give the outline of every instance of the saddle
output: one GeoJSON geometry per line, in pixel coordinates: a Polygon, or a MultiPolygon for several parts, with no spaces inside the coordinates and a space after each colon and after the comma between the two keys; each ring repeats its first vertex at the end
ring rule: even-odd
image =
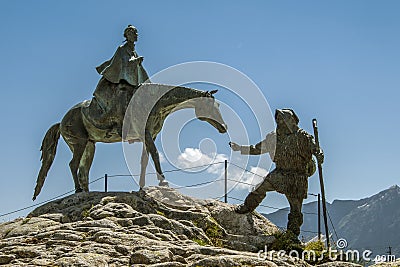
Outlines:
{"type": "Polygon", "coordinates": [[[123,82],[119,84],[112,83],[103,78],[102,78],[99,83],[93,95],[94,95],[89,105],[82,107],[81,111],[86,120],[98,129],[107,131],[111,134],[117,134],[122,137],[122,125],[126,109],[133,94],[136,88],[128,84],[123,82]]]}

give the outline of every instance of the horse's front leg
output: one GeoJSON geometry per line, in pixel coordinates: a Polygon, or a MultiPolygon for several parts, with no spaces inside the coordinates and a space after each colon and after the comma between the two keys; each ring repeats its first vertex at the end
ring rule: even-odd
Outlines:
{"type": "Polygon", "coordinates": [[[159,186],[167,186],[169,185],[167,181],[166,181],[161,169],[159,157],[159,154],[152,138],[152,137],[151,133],[147,130],[145,132],[145,141],[146,149],[150,154],[153,160],[157,174],[157,175],[159,182],[159,186]]]}
{"type": "Polygon", "coordinates": [[[144,188],[145,184],[145,180],[146,170],[148,163],[148,154],[149,154],[146,148],[146,144],[144,142],[143,145],[141,159],[141,170],[139,183],[140,189],[144,188]]]}

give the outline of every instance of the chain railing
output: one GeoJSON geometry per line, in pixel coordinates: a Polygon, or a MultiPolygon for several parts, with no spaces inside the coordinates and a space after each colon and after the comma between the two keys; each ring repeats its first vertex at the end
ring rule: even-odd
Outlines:
{"type": "MultiPolygon", "coordinates": [[[[228,198],[230,199],[242,202],[245,200],[228,195],[227,187],[228,181],[249,186],[255,186],[255,185],[244,181],[232,179],[228,178],[227,167],[227,160],[224,161],[211,163],[209,164],[185,168],[178,169],[178,168],[164,171],[164,173],[169,173],[190,170],[206,167],[213,165],[225,163],[225,173],[224,178],[216,179],[194,184],[183,186],[171,187],[177,190],[187,188],[191,188],[211,184],[217,182],[225,181],[225,190],[224,195],[213,199],[219,200],[223,197],[226,203],[228,198]]],[[[109,178],[122,177],[130,177],[135,184],[139,186],[134,177],[139,177],[141,174],[115,174],[111,175],[105,174],[106,175],[96,178],[88,184],[92,184],[104,179],[104,191],[107,192],[108,190],[108,186],[109,178]]],[[[32,208],[42,205],[75,192],[75,190],[72,190],[56,196],[44,201],[22,208],[2,214],[0,214],[0,218],[10,215],[32,208]]],[[[234,163],[230,162],[230,165],[234,166],[248,173],[264,178],[265,176],[259,174],[246,169],[234,163]]],[[[281,208],[268,205],[260,204],[259,206],[271,209],[278,210],[289,210],[289,207],[285,208],[281,208]]],[[[330,222],[335,234],[337,238],[336,230],[333,224],[331,217],[329,215],[330,222]]],[[[316,216],[318,216],[318,213],[312,212],[302,212],[305,214],[316,216]]],[[[302,230],[302,232],[316,234],[318,234],[318,232],[306,230],[302,230]]],[[[156,172],[150,172],[145,175],[156,175],[156,172]]],[[[310,193],[307,195],[316,196],[318,195],[310,193]]],[[[285,229],[285,227],[277,226],[282,229],[285,229]]]]}

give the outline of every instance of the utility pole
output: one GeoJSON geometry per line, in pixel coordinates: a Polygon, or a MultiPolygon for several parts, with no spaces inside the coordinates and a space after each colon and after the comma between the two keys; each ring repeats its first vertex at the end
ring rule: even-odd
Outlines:
{"type": "Polygon", "coordinates": [[[390,257],[392,254],[392,246],[390,246],[389,245],[388,250],[387,252],[390,257]]]}
{"type": "Polygon", "coordinates": [[[314,196],[318,197],[317,207],[318,213],[318,241],[322,240],[321,239],[321,196],[320,194],[316,194],[310,193],[308,194],[314,196]]]}

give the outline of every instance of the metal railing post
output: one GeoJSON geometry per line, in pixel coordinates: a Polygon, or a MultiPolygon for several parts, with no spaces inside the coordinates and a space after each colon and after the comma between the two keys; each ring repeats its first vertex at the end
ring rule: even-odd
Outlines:
{"type": "Polygon", "coordinates": [[[109,175],[105,174],[105,181],[104,188],[104,192],[108,192],[108,176],[109,175]]]}
{"type": "Polygon", "coordinates": [[[225,160],[225,196],[224,194],[225,198],[225,203],[228,203],[227,196],[227,187],[228,187],[227,183],[228,185],[227,180],[227,160],[225,160]]]}

